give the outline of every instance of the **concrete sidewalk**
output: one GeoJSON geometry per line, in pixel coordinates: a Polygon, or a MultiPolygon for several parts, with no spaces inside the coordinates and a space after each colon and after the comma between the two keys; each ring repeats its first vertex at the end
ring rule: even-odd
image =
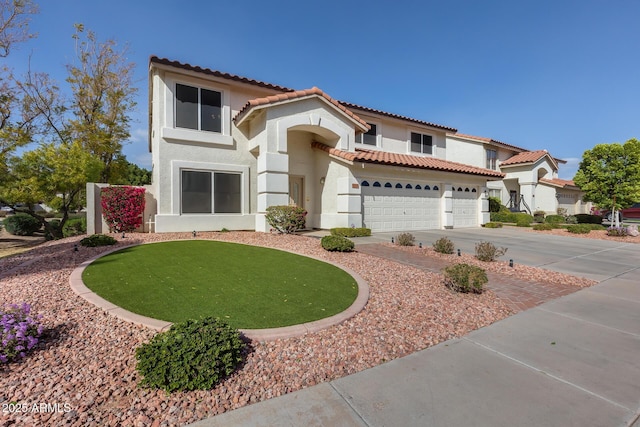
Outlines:
{"type": "MultiPolygon", "coordinates": [[[[249,406],[192,424],[196,426],[466,426],[640,426],[640,281],[638,277],[640,262],[640,246],[572,238],[559,238],[548,250],[558,254],[548,266],[563,272],[579,271],[588,263],[587,277],[602,277],[602,283],[520,313],[467,335],[353,375],[249,406]]],[[[544,255],[535,234],[524,237],[522,233],[512,238],[522,239],[518,254],[526,255],[527,246],[531,247],[533,257],[544,255]]],[[[512,243],[511,232],[504,233],[506,243],[512,243]]],[[[502,245],[493,232],[491,241],[502,245]]]]}

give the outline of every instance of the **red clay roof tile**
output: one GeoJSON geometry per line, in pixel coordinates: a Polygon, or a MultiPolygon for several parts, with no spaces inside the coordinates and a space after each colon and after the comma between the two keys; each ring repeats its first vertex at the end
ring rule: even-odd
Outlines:
{"type": "Polygon", "coordinates": [[[467,139],[473,139],[493,144],[501,145],[514,150],[519,151],[529,151],[527,149],[510,144],[506,143],[493,139],[489,138],[470,135],[458,133],[450,134],[455,137],[455,136],[467,139]]]}
{"type": "Polygon", "coordinates": [[[259,106],[312,96],[318,96],[325,99],[345,114],[360,124],[361,124],[364,129],[368,129],[371,127],[365,121],[361,119],[351,111],[317,87],[309,89],[287,92],[266,97],[249,100],[236,115],[233,120],[236,122],[240,121],[252,108],[259,106]]]}
{"type": "Polygon", "coordinates": [[[457,132],[457,129],[450,127],[436,124],[412,118],[379,110],[343,101],[338,101],[343,105],[351,109],[363,111],[373,113],[414,123],[444,130],[452,132],[457,132]]]}
{"type": "Polygon", "coordinates": [[[550,154],[545,150],[538,150],[536,151],[526,151],[518,154],[500,163],[500,166],[507,166],[528,163],[532,163],[537,161],[546,155],[550,154]]]}
{"type": "Polygon", "coordinates": [[[350,152],[330,147],[317,141],[313,141],[310,146],[324,151],[334,156],[350,161],[381,164],[395,166],[400,166],[441,171],[461,173],[484,176],[502,178],[506,175],[497,171],[475,167],[459,163],[444,160],[436,158],[394,153],[383,151],[362,149],[358,148],[355,152],[350,152]]]}
{"type": "Polygon", "coordinates": [[[577,187],[573,180],[567,180],[556,178],[550,179],[542,178],[538,181],[560,187],[577,187]]]}

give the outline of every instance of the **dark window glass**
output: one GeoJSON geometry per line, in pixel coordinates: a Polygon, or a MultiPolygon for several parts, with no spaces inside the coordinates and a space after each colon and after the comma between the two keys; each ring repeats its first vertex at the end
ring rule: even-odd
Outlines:
{"type": "Polygon", "coordinates": [[[432,137],[428,135],[424,135],[417,133],[411,132],[411,151],[426,154],[432,154],[432,137]]]}
{"type": "Polygon", "coordinates": [[[413,188],[411,184],[406,184],[405,188],[410,189],[412,189],[413,188]]]}
{"type": "Polygon", "coordinates": [[[416,184],[415,189],[419,190],[423,188],[419,185],[417,185],[416,184]]]}
{"type": "Polygon", "coordinates": [[[361,185],[364,187],[365,186],[369,186],[371,185],[367,182],[369,181],[364,180],[366,181],[363,181],[361,185]]]}
{"type": "Polygon", "coordinates": [[[439,187],[438,186],[434,186],[433,189],[435,191],[439,190],[439,187]]]}
{"type": "Polygon", "coordinates": [[[430,186],[429,185],[425,185],[424,189],[427,190],[431,190],[430,186]]]}
{"type": "Polygon", "coordinates": [[[192,129],[198,129],[198,89],[194,87],[176,84],[176,127],[192,129]]]}
{"type": "Polygon", "coordinates": [[[214,187],[215,191],[214,198],[214,205],[215,213],[241,213],[241,174],[219,173],[214,173],[214,187]]]}
{"type": "Polygon", "coordinates": [[[201,130],[216,132],[220,133],[222,131],[221,126],[222,117],[221,100],[222,97],[220,92],[203,89],[201,89],[201,130]]]}
{"type": "Polygon", "coordinates": [[[181,196],[182,206],[182,213],[212,213],[212,181],[210,172],[194,171],[189,171],[183,170],[181,176],[182,181],[181,186],[182,192],[181,196]]]}
{"type": "Polygon", "coordinates": [[[374,181],[373,187],[381,187],[381,185],[377,180],[375,183],[374,181]]]}
{"type": "Polygon", "coordinates": [[[371,127],[369,131],[362,135],[362,144],[373,145],[373,146],[377,145],[377,126],[374,124],[370,124],[371,127]]]}
{"type": "Polygon", "coordinates": [[[387,188],[392,188],[392,184],[388,182],[386,183],[385,183],[384,187],[387,188]]]}

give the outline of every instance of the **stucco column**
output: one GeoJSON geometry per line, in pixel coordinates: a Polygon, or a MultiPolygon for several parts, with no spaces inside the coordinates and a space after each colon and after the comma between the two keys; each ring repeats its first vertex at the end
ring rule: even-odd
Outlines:
{"type": "Polygon", "coordinates": [[[349,169],[348,176],[337,178],[337,213],[342,227],[362,227],[361,196],[361,192],[360,185],[349,169]]]}
{"type": "MultiPolygon", "coordinates": [[[[532,182],[522,183],[521,181],[520,186],[520,192],[522,199],[528,206],[531,212],[528,213],[532,214],[536,207],[535,198],[535,189],[536,183],[532,182]]],[[[526,206],[521,205],[520,208],[522,210],[526,210],[526,206]]]]}
{"type": "Polygon", "coordinates": [[[442,196],[443,202],[444,211],[442,217],[442,228],[453,228],[453,188],[451,184],[444,184],[444,191],[442,196]]]}
{"type": "Polygon", "coordinates": [[[256,231],[268,232],[270,227],[266,220],[265,216],[267,207],[278,205],[289,205],[289,200],[288,155],[281,153],[261,152],[258,158],[257,165],[257,196],[256,231]]]}

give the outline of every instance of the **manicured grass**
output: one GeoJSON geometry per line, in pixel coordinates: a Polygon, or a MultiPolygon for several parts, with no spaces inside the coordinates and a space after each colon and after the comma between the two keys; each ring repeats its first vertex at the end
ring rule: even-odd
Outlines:
{"type": "Polygon", "coordinates": [[[84,270],[83,279],[86,286],[105,299],[129,311],[165,321],[177,322],[202,316],[218,316],[235,328],[256,329],[289,326],[325,318],[343,311],[353,303],[358,293],[357,283],[349,274],[333,265],[283,251],[224,242],[196,240],[167,242],[142,245],[118,251],[96,260],[84,270]]]}

